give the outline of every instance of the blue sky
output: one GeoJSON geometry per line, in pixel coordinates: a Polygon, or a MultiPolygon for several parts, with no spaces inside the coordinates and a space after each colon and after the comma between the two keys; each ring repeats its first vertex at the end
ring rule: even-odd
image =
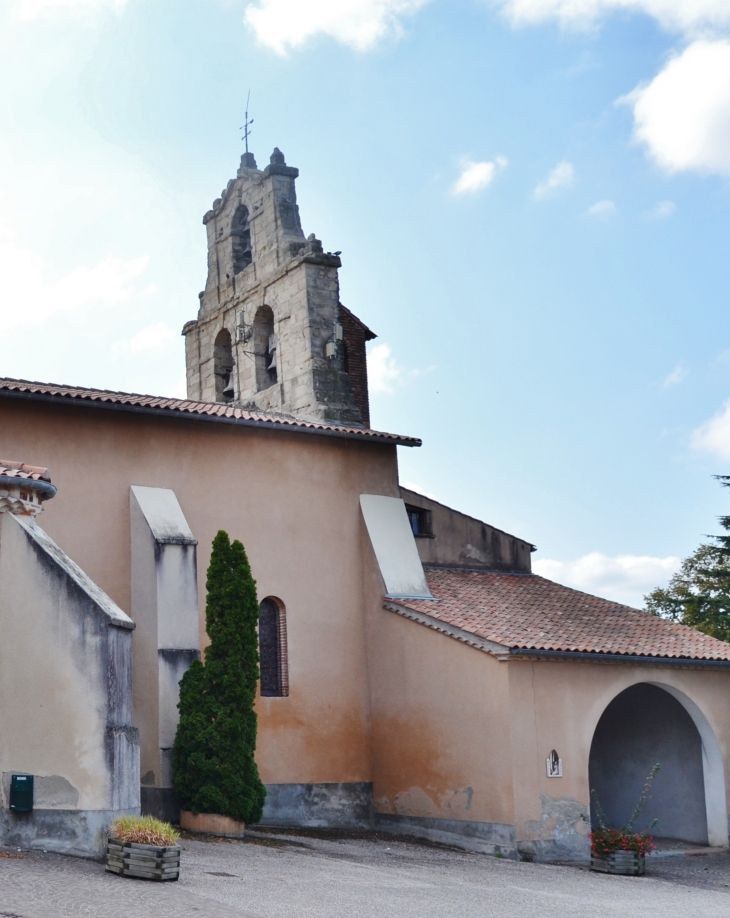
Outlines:
{"type": "Polygon", "coordinates": [[[304,228],[343,254],[342,301],[380,335],[371,350],[373,426],[423,437],[423,449],[401,451],[401,478],[443,501],[537,543],[536,570],[577,587],[632,603],[667,577],[727,510],[727,498],[710,476],[727,472],[730,459],[730,260],[727,253],[730,194],[730,2],[724,0],[241,0],[0,0],[0,358],[3,375],[135,391],[184,395],[181,325],[195,315],[206,268],[203,215],[237,169],[246,92],[251,88],[252,148],[262,166],[276,144],[301,171],[297,189],[304,228]]]}

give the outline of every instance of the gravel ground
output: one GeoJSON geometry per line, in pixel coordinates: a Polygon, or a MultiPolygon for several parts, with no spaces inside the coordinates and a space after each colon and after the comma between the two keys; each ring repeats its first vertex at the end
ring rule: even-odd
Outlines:
{"type": "Polygon", "coordinates": [[[97,918],[293,918],[445,918],[594,918],[621,918],[630,913],[646,918],[726,918],[730,913],[730,853],[649,860],[646,878],[609,877],[577,867],[519,863],[399,838],[370,834],[260,830],[246,841],[183,839],[182,877],[178,883],[159,884],[111,876],[98,863],[42,853],[27,853],[23,859],[0,858],[0,918],[65,918],[76,915],[97,918]]]}

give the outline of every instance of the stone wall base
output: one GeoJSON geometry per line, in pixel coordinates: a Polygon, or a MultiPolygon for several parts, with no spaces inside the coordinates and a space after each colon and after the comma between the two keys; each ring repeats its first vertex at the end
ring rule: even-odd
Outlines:
{"type": "Polygon", "coordinates": [[[142,785],[141,790],[141,814],[153,816],[165,822],[176,824],[180,821],[180,807],[173,788],[165,788],[151,787],[142,785]]]}
{"type": "Polygon", "coordinates": [[[83,810],[37,809],[29,813],[16,813],[6,808],[0,808],[0,844],[10,847],[45,850],[65,854],[93,858],[103,857],[107,832],[115,819],[123,815],[139,815],[139,809],[119,810],[83,810]]]}
{"type": "Polygon", "coordinates": [[[261,825],[337,828],[373,828],[372,783],[322,783],[318,784],[266,784],[267,793],[261,825]]]}
{"type": "Polygon", "coordinates": [[[490,855],[497,855],[514,860],[519,859],[514,826],[506,824],[479,822],[375,813],[375,829],[402,835],[407,835],[490,855]]]}

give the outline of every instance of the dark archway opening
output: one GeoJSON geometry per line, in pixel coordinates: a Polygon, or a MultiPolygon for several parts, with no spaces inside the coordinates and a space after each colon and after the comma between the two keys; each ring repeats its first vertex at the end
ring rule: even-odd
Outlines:
{"type": "Polygon", "coordinates": [[[229,331],[223,328],[218,334],[214,343],[214,367],[216,402],[231,402],[235,394],[233,384],[232,374],[234,363],[232,349],[232,340],[229,331]]]}
{"type": "MultiPolygon", "coordinates": [[[[620,693],[607,707],[597,725],[590,752],[589,779],[610,825],[619,828],[626,824],[641,794],[645,779],[656,762],[662,766],[653,783],[650,796],[634,827],[638,831],[648,831],[655,817],[659,821],[650,831],[654,836],[707,844],[708,836],[701,737],[689,713],[671,694],[654,685],[639,683],[620,693]]],[[[591,804],[592,825],[599,825],[594,803],[591,804]]]]}
{"type": "Polygon", "coordinates": [[[239,205],[234,215],[231,232],[233,245],[233,260],[234,274],[243,270],[252,263],[251,235],[250,230],[248,209],[243,205],[239,205]]]}
{"type": "Polygon", "coordinates": [[[256,383],[257,391],[262,391],[277,383],[278,378],[276,354],[277,346],[276,339],[274,335],[274,316],[270,306],[263,305],[256,313],[253,325],[253,340],[255,359],[256,383]]]}

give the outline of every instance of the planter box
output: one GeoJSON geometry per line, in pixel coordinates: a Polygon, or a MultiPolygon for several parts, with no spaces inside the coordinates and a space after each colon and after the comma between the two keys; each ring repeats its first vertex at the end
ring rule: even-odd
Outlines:
{"type": "Polygon", "coordinates": [[[179,845],[167,846],[156,846],[125,842],[109,837],[106,849],[106,870],[115,874],[158,881],[179,880],[180,850],[179,845]]]}
{"type": "Polygon", "coordinates": [[[243,838],[245,833],[245,823],[237,821],[229,817],[216,814],[196,814],[182,810],[180,816],[180,827],[186,830],[197,833],[232,838],[243,838]]]}
{"type": "Polygon", "coordinates": [[[593,871],[617,875],[638,876],[645,875],[645,856],[631,851],[616,851],[605,855],[591,854],[590,867],[593,871]]]}

